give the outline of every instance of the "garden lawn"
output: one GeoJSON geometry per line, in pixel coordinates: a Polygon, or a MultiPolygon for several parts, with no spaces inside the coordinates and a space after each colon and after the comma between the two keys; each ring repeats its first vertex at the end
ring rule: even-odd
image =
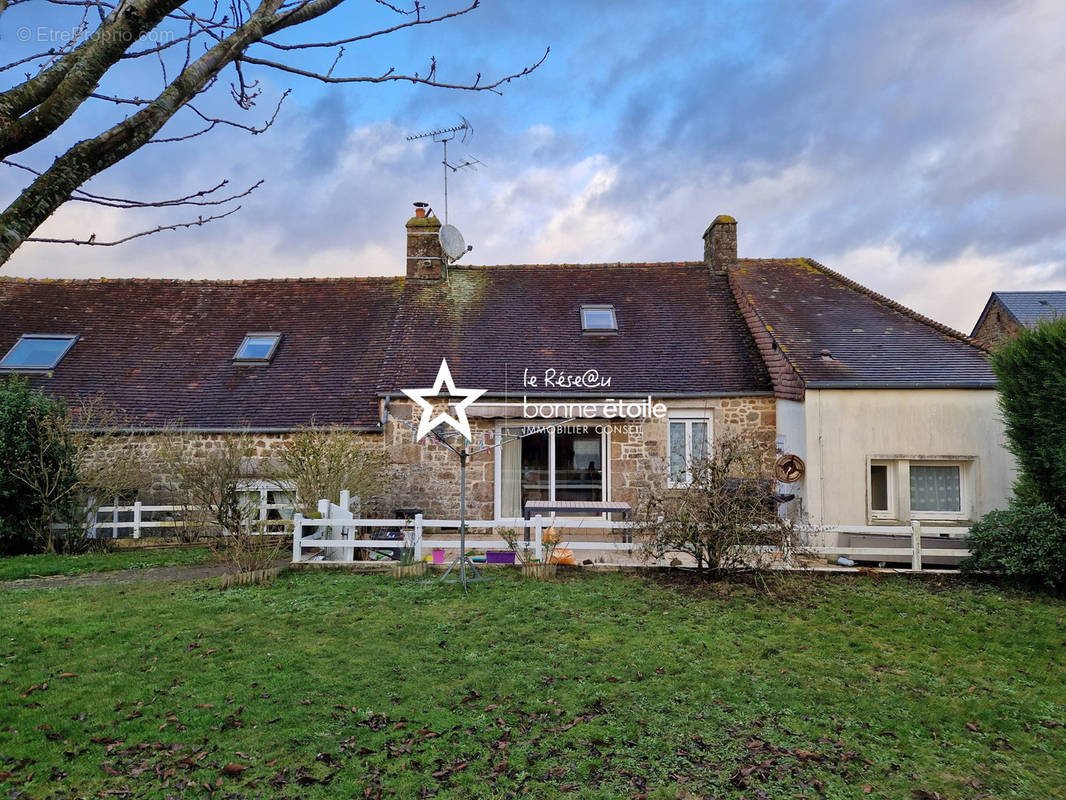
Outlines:
{"type": "Polygon", "coordinates": [[[992,588],[905,578],[797,577],[786,598],[766,597],[744,586],[674,584],[649,576],[584,573],[552,583],[524,582],[499,569],[490,584],[473,586],[468,597],[453,585],[321,572],[291,574],[268,586],[216,591],[209,582],[68,588],[0,593],[0,791],[5,796],[268,797],[801,798],[1050,798],[1066,796],[1066,602],[992,588]]]}
{"type": "Polygon", "coordinates": [[[42,576],[69,575],[90,572],[131,569],[149,567],[193,565],[215,560],[215,555],[209,547],[193,548],[127,549],[108,552],[94,551],[76,555],[46,554],[0,557],[0,582],[42,576]]]}

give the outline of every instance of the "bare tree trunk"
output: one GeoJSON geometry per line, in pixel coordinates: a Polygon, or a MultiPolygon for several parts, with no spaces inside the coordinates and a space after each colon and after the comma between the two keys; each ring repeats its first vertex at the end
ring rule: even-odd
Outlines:
{"type": "Polygon", "coordinates": [[[0,160],[21,151],[44,139],[66,122],[96,88],[101,78],[141,36],[155,27],[170,13],[181,5],[182,0],[142,0],[132,3],[122,4],[108,16],[97,31],[82,44],[47,70],[0,95],[0,160]]]}
{"type": "Polygon", "coordinates": [[[21,244],[69,198],[72,192],[89,179],[128,156],[149,141],[178,110],[198,93],[218,72],[241,54],[248,45],[262,37],[283,0],[265,0],[248,21],[190,65],[153,101],[134,115],[97,136],[77,143],[61,156],[24,191],[0,216],[0,265],[4,264],[21,244]]]}

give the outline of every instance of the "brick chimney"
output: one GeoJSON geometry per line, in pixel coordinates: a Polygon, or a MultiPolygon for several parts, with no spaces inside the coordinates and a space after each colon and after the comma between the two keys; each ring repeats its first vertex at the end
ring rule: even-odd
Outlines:
{"type": "Polygon", "coordinates": [[[427,216],[427,203],[415,203],[415,214],[406,224],[407,242],[406,274],[409,279],[431,280],[438,281],[446,277],[446,266],[441,245],[438,237],[441,226],[439,219],[434,216],[427,216]]]}
{"type": "Polygon", "coordinates": [[[706,264],[717,274],[725,274],[730,266],[736,262],[738,257],[737,232],[737,222],[733,217],[726,215],[718,215],[706,230],[703,236],[705,243],[704,255],[706,264]]]}

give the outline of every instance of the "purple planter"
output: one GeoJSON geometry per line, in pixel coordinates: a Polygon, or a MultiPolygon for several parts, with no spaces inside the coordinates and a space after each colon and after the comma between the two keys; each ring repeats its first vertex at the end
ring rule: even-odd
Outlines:
{"type": "Polygon", "coordinates": [[[515,553],[512,551],[500,551],[488,550],[486,553],[486,563],[491,564],[515,564],[515,553]]]}

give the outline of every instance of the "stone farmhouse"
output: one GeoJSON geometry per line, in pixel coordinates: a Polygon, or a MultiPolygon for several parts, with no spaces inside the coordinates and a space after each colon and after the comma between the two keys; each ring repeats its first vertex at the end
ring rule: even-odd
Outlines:
{"type": "Polygon", "coordinates": [[[422,508],[429,517],[456,518],[459,490],[456,457],[430,439],[414,438],[421,411],[403,390],[431,387],[445,358],[456,386],[484,391],[466,410],[475,450],[468,469],[468,515],[482,520],[519,516],[526,499],[635,501],[641,490],[654,484],[684,485],[686,465],[726,430],[751,431],[763,442],[769,458],[790,454],[802,477],[781,489],[798,496],[791,507],[817,525],[905,524],[914,519],[961,526],[1007,501],[1013,476],[985,351],[964,335],[887,299],[810,259],[739,258],[736,220],[721,215],[706,229],[702,259],[687,262],[479,266],[448,262],[439,239],[440,222],[419,207],[407,224],[406,274],[399,277],[222,281],[0,279],[0,369],[28,374],[33,384],[67,398],[101,397],[136,429],[163,435],[178,425],[204,445],[237,432],[254,432],[261,459],[306,425],[350,428],[382,446],[401,474],[387,508],[422,508]],[[527,407],[580,405],[581,416],[552,427],[527,407]]]}

